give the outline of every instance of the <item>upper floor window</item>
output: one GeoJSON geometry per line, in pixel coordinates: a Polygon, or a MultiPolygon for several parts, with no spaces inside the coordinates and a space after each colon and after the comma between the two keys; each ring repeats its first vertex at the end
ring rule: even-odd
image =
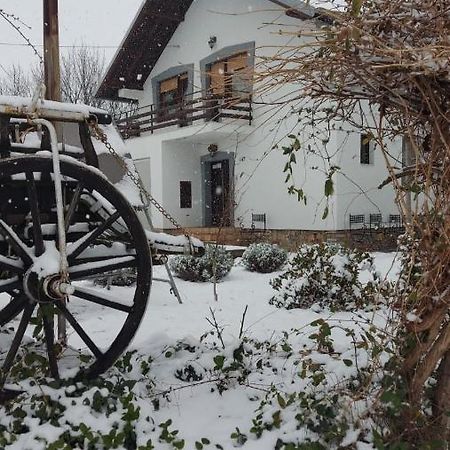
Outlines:
{"type": "Polygon", "coordinates": [[[373,164],[373,153],[374,145],[370,135],[364,133],[360,135],[360,164],[366,165],[371,164],[373,164]]]}
{"type": "Polygon", "coordinates": [[[164,117],[176,113],[179,109],[188,92],[188,75],[186,72],[159,82],[159,107],[160,115],[164,117]]]}
{"type": "Polygon", "coordinates": [[[230,56],[226,58],[211,64],[207,69],[207,74],[209,78],[209,94],[219,97],[226,97],[237,98],[248,97],[251,92],[251,68],[248,63],[248,54],[245,52],[230,56]]]}

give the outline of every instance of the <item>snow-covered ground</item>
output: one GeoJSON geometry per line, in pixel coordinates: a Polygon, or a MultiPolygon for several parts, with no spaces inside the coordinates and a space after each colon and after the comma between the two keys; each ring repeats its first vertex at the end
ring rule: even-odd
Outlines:
{"type": "MultiPolygon", "coordinates": [[[[229,437],[237,428],[248,433],[260,402],[273,385],[286,392],[302,389],[302,383],[297,374],[301,355],[287,358],[275,353],[265,371],[255,362],[255,371],[249,374],[247,380],[241,383],[231,377],[222,393],[214,379],[215,356],[220,355],[231,358],[239,343],[239,333],[250,340],[275,344],[283,341],[283,331],[289,334],[288,343],[297,349],[308,346],[310,330],[304,334],[300,330],[309,330],[311,322],[323,318],[346,327],[356,327],[361,318],[382,326],[385,319],[380,312],[343,312],[334,314],[322,311],[278,309],[268,303],[274,292],[269,283],[278,273],[266,274],[251,273],[237,264],[228,276],[218,286],[218,301],[214,301],[213,284],[187,282],[176,279],[184,304],[179,304],[166,283],[154,282],[145,317],[129,350],[133,350],[147,360],[150,356],[150,370],[147,376],[148,398],[143,394],[140,401],[141,417],[151,416],[151,422],[142,420],[135,426],[142,443],[150,438],[157,443],[161,430],[157,425],[170,419],[174,422],[169,428],[179,430],[178,436],[186,441],[184,449],[195,449],[195,443],[203,437],[223,447],[204,447],[231,449],[237,442],[229,437]],[[206,333],[215,330],[210,323],[213,319],[211,310],[222,332],[225,350],[217,337],[206,333]],[[182,380],[180,374],[189,366],[194,369],[194,379],[182,380]],[[245,320],[241,329],[242,318],[246,308],[245,320]]],[[[71,305],[78,319],[88,333],[99,346],[107,346],[112,340],[111,332],[123,321],[122,313],[100,306],[79,302],[71,305]]],[[[242,447],[248,450],[273,449],[280,433],[293,439],[298,438],[303,431],[284,427],[273,433],[264,433],[260,439],[249,438],[242,447]]],[[[374,253],[375,264],[378,271],[389,279],[395,279],[398,264],[393,253],[374,253]]],[[[349,339],[340,328],[333,329],[334,351],[352,358],[353,349],[349,347],[349,339]]],[[[58,436],[58,432],[37,427],[9,448],[40,448],[32,438],[40,433],[58,436]]],[[[335,381],[355,370],[329,358],[323,361],[331,378],[335,381]]],[[[112,287],[113,293],[125,299],[131,290],[125,287],[112,287]]],[[[165,268],[154,267],[154,276],[165,278],[165,268]]],[[[83,422],[94,424],[100,419],[95,415],[91,418],[83,418],[83,422]]],[[[72,334],[69,342],[75,347],[80,346],[80,341],[72,334]]],[[[111,426],[111,421],[102,420],[99,429],[111,426]]],[[[174,448],[166,444],[159,443],[157,449],[174,448]]],[[[134,372],[132,368],[130,377],[140,378],[134,372]]],[[[86,414],[86,409],[79,409],[78,414],[86,414]]],[[[90,285],[89,289],[101,289],[90,285]]]]}

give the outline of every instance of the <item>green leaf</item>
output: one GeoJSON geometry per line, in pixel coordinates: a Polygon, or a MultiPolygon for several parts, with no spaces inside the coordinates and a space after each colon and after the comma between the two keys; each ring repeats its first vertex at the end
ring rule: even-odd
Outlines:
{"type": "Polygon", "coordinates": [[[347,359],[343,359],[343,363],[347,366],[349,367],[353,365],[353,362],[351,360],[347,359]]]}
{"type": "Polygon", "coordinates": [[[213,360],[215,364],[215,368],[216,370],[220,370],[223,369],[224,362],[225,360],[225,356],[221,355],[216,355],[213,359],[213,360]]]}
{"type": "Polygon", "coordinates": [[[176,441],[172,443],[173,447],[179,450],[183,449],[185,445],[185,441],[183,440],[179,440],[181,441],[176,441]]]}
{"type": "Polygon", "coordinates": [[[286,406],[286,402],[284,398],[278,393],[277,395],[277,399],[278,403],[283,410],[286,406]]]}
{"type": "Polygon", "coordinates": [[[332,196],[334,193],[334,184],[332,179],[330,178],[328,178],[325,183],[325,196],[328,197],[332,196]]]}
{"type": "Polygon", "coordinates": [[[352,15],[354,16],[358,16],[360,13],[363,2],[363,0],[352,0],[352,15]]]}
{"type": "Polygon", "coordinates": [[[324,210],[322,217],[322,220],[325,220],[328,216],[329,212],[329,208],[328,205],[327,205],[324,210]]]}

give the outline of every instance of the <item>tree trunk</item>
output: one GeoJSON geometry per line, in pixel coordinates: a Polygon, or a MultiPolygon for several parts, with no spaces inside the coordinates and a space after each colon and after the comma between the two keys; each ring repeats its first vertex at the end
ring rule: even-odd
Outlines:
{"type": "Polygon", "coordinates": [[[437,384],[435,388],[434,396],[433,415],[443,431],[443,439],[450,440],[450,350],[448,350],[441,361],[437,373],[437,384]]]}

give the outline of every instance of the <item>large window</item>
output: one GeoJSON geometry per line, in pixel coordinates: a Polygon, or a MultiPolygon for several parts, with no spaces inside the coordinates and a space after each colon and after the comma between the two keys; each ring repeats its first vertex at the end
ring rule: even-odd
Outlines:
{"type": "Polygon", "coordinates": [[[218,97],[228,97],[237,98],[248,97],[251,92],[251,68],[248,64],[248,54],[247,52],[234,55],[221,60],[209,65],[207,71],[209,78],[209,94],[218,97]]]}
{"type": "Polygon", "coordinates": [[[188,88],[188,73],[184,73],[159,82],[159,112],[160,118],[167,118],[167,116],[175,115],[181,108],[181,106],[187,94],[188,88]]]}

